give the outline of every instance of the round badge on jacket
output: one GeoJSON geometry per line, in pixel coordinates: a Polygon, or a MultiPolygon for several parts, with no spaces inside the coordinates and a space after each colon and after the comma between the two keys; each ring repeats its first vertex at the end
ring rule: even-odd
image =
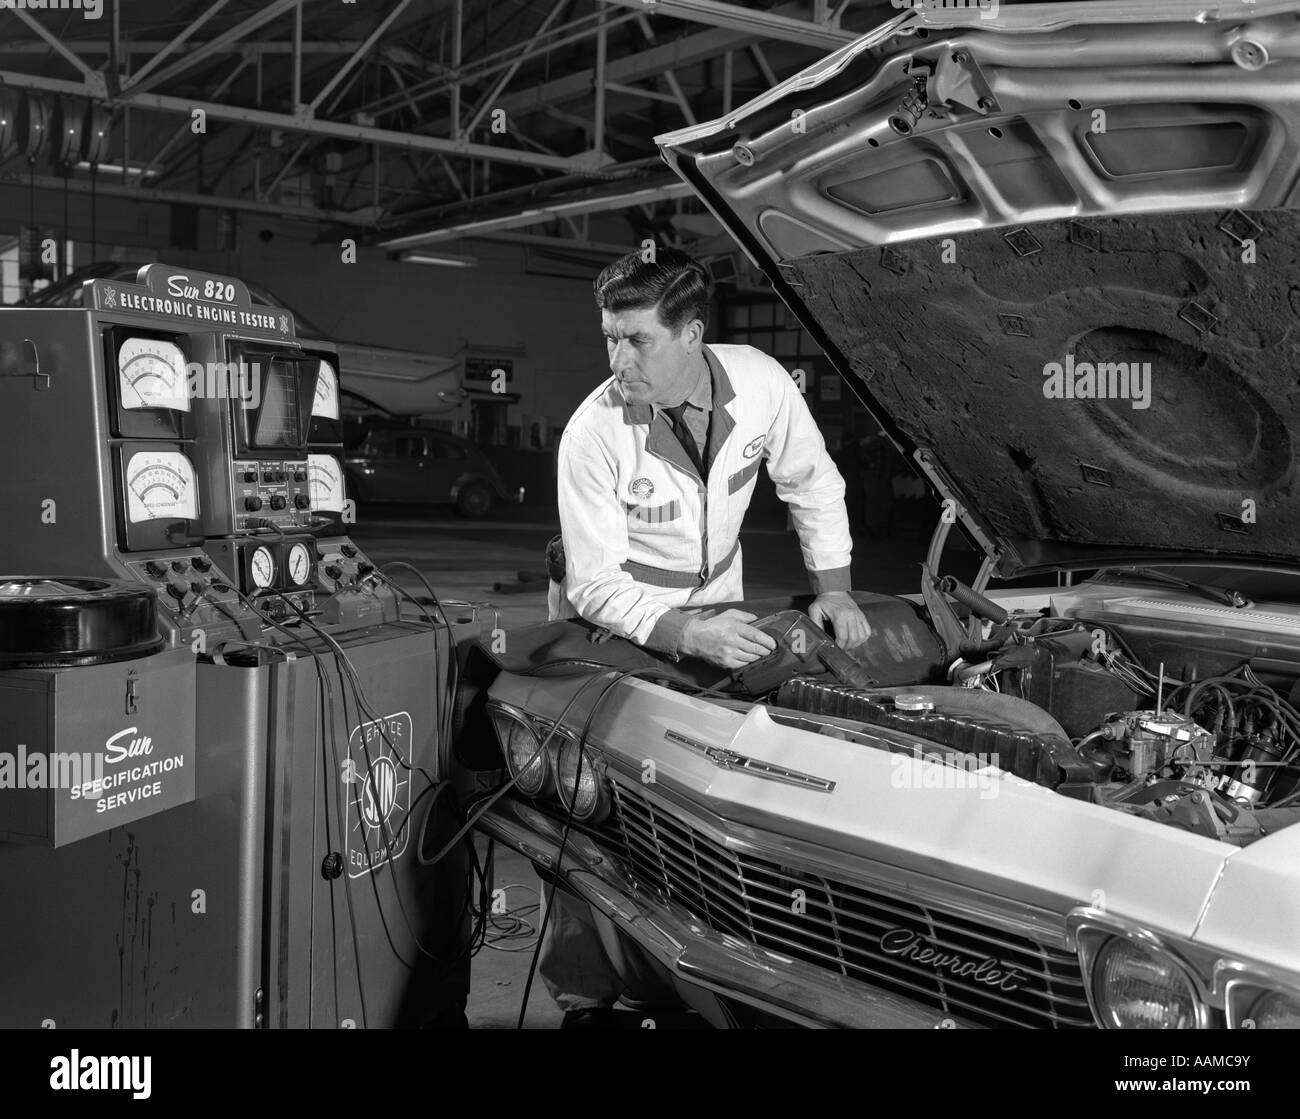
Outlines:
{"type": "Polygon", "coordinates": [[[654,493],[654,486],[650,479],[643,477],[638,477],[630,483],[629,488],[631,495],[639,501],[644,501],[649,499],[654,493]]]}

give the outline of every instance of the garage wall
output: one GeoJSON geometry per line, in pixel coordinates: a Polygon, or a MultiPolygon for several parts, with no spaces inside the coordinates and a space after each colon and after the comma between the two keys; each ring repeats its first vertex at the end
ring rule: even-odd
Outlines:
{"type": "MultiPolygon", "coordinates": [[[[589,280],[525,274],[525,250],[507,243],[478,242],[445,246],[449,251],[477,256],[480,265],[462,269],[398,263],[379,250],[359,247],[355,264],[343,264],[340,242],[316,243],[314,231],[303,224],[252,214],[237,214],[232,225],[219,234],[216,210],[138,204],[101,195],[96,204],[95,257],[159,259],[257,281],[337,337],[451,356],[461,356],[467,347],[514,360],[514,377],[509,390],[521,394],[508,419],[513,426],[545,416],[560,426],[587,393],[609,373],[589,280]]],[[[91,262],[89,196],[75,193],[68,198],[68,236],[77,242],[76,266],[91,262]]],[[[26,190],[0,187],[0,238],[16,237],[20,225],[30,220],[26,190]]],[[[34,223],[60,237],[64,229],[62,191],[36,191],[34,223]]]]}
{"type": "Polygon", "coordinates": [[[514,376],[508,388],[521,397],[510,413],[509,422],[518,427],[523,417],[546,416],[561,425],[580,401],[609,372],[589,281],[524,275],[524,250],[507,244],[483,243],[449,249],[478,257],[479,266],[465,269],[396,263],[377,250],[358,248],[356,263],[344,264],[340,244],[309,244],[278,235],[268,243],[246,234],[237,253],[176,254],[179,262],[253,278],[338,337],[451,356],[462,355],[470,346],[478,353],[512,359],[514,376]]]}

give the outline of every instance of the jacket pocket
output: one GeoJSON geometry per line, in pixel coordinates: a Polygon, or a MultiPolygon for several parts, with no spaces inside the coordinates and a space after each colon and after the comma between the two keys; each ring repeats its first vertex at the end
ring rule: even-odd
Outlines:
{"type": "Polygon", "coordinates": [[[681,505],[679,500],[674,499],[668,502],[655,506],[634,505],[628,507],[628,516],[630,520],[649,525],[655,525],[662,524],[677,520],[681,515],[681,505]]]}
{"type": "Polygon", "coordinates": [[[755,476],[759,468],[760,460],[756,460],[738,472],[730,476],[728,482],[729,494],[733,494],[746,486],[755,476]]]}

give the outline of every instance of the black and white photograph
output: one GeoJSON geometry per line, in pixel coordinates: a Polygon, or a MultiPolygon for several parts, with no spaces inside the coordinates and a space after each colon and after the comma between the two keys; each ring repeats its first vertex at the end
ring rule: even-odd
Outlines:
{"type": "MultiPolygon", "coordinates": [[[[1257,1031],[1300,1028],[1300,0],[0,0],[0,1028],[39,1033],[22,1065],[36,1095],[166,1100],[199,1058],[176,1031],[890,1030],[877,1061],[1003,1061],[1002,1030],[1037,1068],[1068,1059],[1044,1031],[1073,1030],[1091,1098],[1248,1095],[1289,1066],[1257,1031]],[[962,1044],[905,1041],[897,1030],[964,1032],[962,1044]],[[1237,1031],[1158,1040],[1109,1030],[1237,1031]]],[[[390,1050],[354,1037],[318,1053],[321,1100],[390,1050]]],[[[413,1065],[481,1047],[422,1039],[413,1065]]]]}

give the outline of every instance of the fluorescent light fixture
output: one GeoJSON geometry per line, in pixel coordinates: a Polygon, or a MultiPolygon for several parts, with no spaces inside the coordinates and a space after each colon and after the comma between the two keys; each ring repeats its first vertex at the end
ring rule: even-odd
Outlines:
{"type": "Polygon", "coordinates": [[[401,253],[399,258],[401,262],[462,268],[477,266],[479,260],[476,256],[430,251],[424,251],[408,250],[401,253]]]}
{"type": "MultiPolygon", "coordinates": [[[[95,165],[99,173],[121,175],[125,174],[131,177],[154,178],[159,174],[161,169],[152,165],[133,165],[125,169],[119,164],[101,162],[95,165]]],[[[77,170],[92,170],[92,165],[88,162],[83,160],[76,164],[77,170]]]]}

